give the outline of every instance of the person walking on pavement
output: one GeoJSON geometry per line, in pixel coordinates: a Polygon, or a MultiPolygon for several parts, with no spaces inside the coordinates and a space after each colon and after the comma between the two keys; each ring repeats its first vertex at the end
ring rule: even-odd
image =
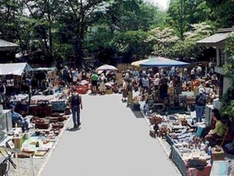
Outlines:
{"type": "Polygon", "coordinates": [[[82,98],[77,92],[76,89],[73,89],[73,91],[71,95],[68,100],[68,103],[70,108],[72,112],[72,117],[74,125],[74,128],[79,128],[81,124],[80,119],[80,109],[83,109],[82,98]]]}

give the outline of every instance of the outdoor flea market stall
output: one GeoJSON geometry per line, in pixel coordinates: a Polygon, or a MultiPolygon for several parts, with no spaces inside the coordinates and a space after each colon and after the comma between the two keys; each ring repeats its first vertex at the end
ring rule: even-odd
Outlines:
{"type": "Polygon", "coordinates": [[[209,176],[212,172],[227,173],[228,167],[228,163],[226,159],[226,154],[223,148],[230,143],[232,143],[232,137],[230,133],[229,128],[227,128],[222,138],[217,138],[216,145],[214,145],[205,139],[206,130],[214,128],[211,126],[214,122],[212,116],[212,110],[218,107],[216,100],[212,105],[206,105],[205,112],[205,116],[202,122],[196,122],[196,111],[188,111],[180,113],[163,114],[153,113],[146,117],[149,123],[150,127],[150,136],[154,138],[160,138],[167,143],[166,145],[170,146],[170,152],[169,157],[177,167],[183,176],[201,176],[205,175],[209,176]],[[216,168],[212,167],[215,164],[216,168]]]}
{"type": "Polygon", "coordinates": [[[22,76],[23,76],[27,75],[28,71],[32,69],[30,65],[26,63],[8,63],[6,64],[0,64],[0,70],[1,82],[2,80],[5,84],[6,88],[6,94],[9,95],[15,94],[19,94],[22,90],[28,93],[29,93],[29,87],[24,84],[22,76]]]}
{"type": "Polygon", "coordinates": [[[183,176],[209,176],[212,171],[212,165],[215,164],[216,165],[222,161],[222,170],[219,165],[216,170],[228,173],[227,172],[228,165],[225,159],[225,153],[222,147],[224,146],[224,139],[220,141],[219,145],[212,146],[203,138],[202,134],[207,127],[208,127],[205,123],[206,119],[202,122],[198,123],[194,122],[194,112],[189,113],[165,115],[153,114],[148,118],[151,129],[150,132],[151,137],[161,138],[167,142],[170,147],[170,152],[169,157],[177,167],[183,176]],[[157,127],[157,131],[155,134],[155,124],[157,127]]]}
{"type": "MultiPolygon", "coordinates": [[[[0,157],[0,165],[6,164],[9,168],[11,165],[10,175],[17,175],[15,176],[27,175],[34,176],[33,169],[34,168],[32,160],[38,158],[43,159],[54,145],[67,122],[70,113],[69,109],[66,109],[66,98],[68,95],[66,89],[60,89],[56,86],[47,87],[46,91],[40,92],[33,94],[30,89],[31,85],[29,82],[28,87],[28,91],[22,92],[22,87],[27,79],[27,74],[33,70],[27,63],[15,63],[13,64],[0,64],[0,73],[2,81],[6,82],[6,88],[9,92],[6,97],[8,101],[4,101],[3,106],[0,106],[0,111],[1,131],[0,140],[2,149],[6,154],[0,157]],[[21,116],[28,125],[28,130],[21,124],[13,123],[12,114],[13,111],[21,116]],[[28,167],[29,173],[21,173],[21,168],[28,167]],[[30,164],[26,164],[25,162],[30,160],[30,164]]],[[[43,72],[45,71],[48,78],[53,79],[55,78],[54,69],[44,68],[38,68],[34,70],[43,72]]],[[[8,171],[6,167],[5,170],[0,170],[0,175],[8,171]]]]}
{"type": "Polygon", "coordinates": [[[37,104],[38,111],[32,111],[30,108],[29,114],[24,117],[28,124],[29,129],[25,131],[22,126],[18,125],[13,126],[12,123],[11,110],[2,110],[0,113],[1,114],[0,119],[2,123],[1,128],[2,126],[1,139],[0,137],[1,152],[4,153],[3,156],[0,156],[0,165],[5,165],[11,169],[4,168],[0,171],[0,175],[2,175],[9,172],[10,175],[20,176],[25,175],[34,176],[34,169],[39,163],[41,166],[41,161],[35,161],[35,159],[44,159],[51,150],[60,136],[68,121],[67,120],[70,116],[70,111],[61,111],[61,109],[52,111],[51,106],[52,97],[51,99],[47,97],[47,102],[44,97],[33,97],[33,101],[41,102],[37,104]],[[29,169],[24,170],[25,167],[29,169]]]}
{"type": "Polygon", "coordinates": [[[133,102],[132,109],[135,111],[141,109],[150,125],[150,129],[149,133],[152,138],[160,138],[167,143],[170,152],[169,157],[177,167],[183,176],[208,176],[218,172],[228,173],[227,172],[228,165],[225,156],[224,146],[232,141],[228,125],[224,123],[224,135],[216,140],[215,145],[206,139],[206,135],[215,128],[215,122],[212,113],[212,109],[220,109],[220,105],[217,105],[219,94],[219,89],[216,84],[212,84],[210,76],[202,75],[200,71],[200,68],[196,70],[192,67],[192,71],[196,72],[196,75],[188,75],[191,74],[187,70],[188,63],[182,62],[161,57],[151,57],[147,59],[133,62],[131,65],[137,68],[146,68],[147,72],[143,71],[143,77],[150,79],[156,86],[154,84],[150,86],[149,91],[145,92],[144,88],[140,89],[140,94],[133,98],[133,102]],[[204,105],[204,114],[201,121],[197,121],[196,108],[198,99],[196,99],[201,89],[206,98],[206,105],[204,105]],[[165,78],[166,76],[166,86],[161,86],[165,78]],[[165,91],[164,97],[160,95],[162,90],[165,91]],[[156,73],[151,70],[156,67],[157,69],[156,73]],[[222,162],[222,167],[217,165],[222,162]],[[160,79],[158,85],[156,79],[160,79]],[[211,166],[217,166],[215,169],[211,166]],[[141,105],[143,101],[143,106],[141,105]]]}

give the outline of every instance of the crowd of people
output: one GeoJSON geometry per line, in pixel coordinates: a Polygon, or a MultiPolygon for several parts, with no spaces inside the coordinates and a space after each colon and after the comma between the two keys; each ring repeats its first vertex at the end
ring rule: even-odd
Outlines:
{"type": "MultiPolygon", "coordinates": [[[[204,105],[207,103],[212,103],[212,100],[218,97],[219,93],[218,78],[213,72],[213,68],[211,66],[209,71],[206,74],[203,67],[199,66],[196,68],[184,68],[182,69],[174,67],[170,68],[152,69],[144,69],[130,68],[123,72],[122,96],[122,100],[125,101],[132,97],[131,91],[135,91],[138,90],[144,98],[148,104],[146,107],[151,107],[153,103],[162,102],[164,111],[166,111],[168,107],[173,106],[180,106],[179,95],[184,91],[193,92],[195,98],[195,102],[197,113],[197,121],[201,121],[201,114],[204,110],[204,105]],[[203,97],[205,97],[205,102],[201,102],[203,97]]],[[[132,100],[128,100],[128,106],[131,104],[132,100]]]]}
{"type": "MultiPolygon", "coordinates": [[[[205,69],[200,66],[191,68],[185,68],[181,69],[173,67],[172,68],[150,69],[145,69],[129,68],[122,73],[123,82],[122,87],[122,101],[127,103],[127,107],[132,106],[133,100],[133,91],[138,91],[142,97],[142,101],[145,101],[144,110],[145,115],[149,116],[155,112],[154,105],[161,101],[162,107],[163,105],[164,114],[168,114],[168,107],[176,105],[175,99],[171,99],[171,97],[177,96],[182,94],[182,92],[191,92],[193,96],[194,101],[193,106],[196,113],[195,122],[201,123],[205,116],[205,106],[208,104],[213,104],[213,100],[219,97],[219,85],[220,83],[218,78],[214,71],[213,67],[209,66],[207,71],[205,73],[205,69]]],[[[234,153],[234,142],[231,132],[231,123],[228,117],[220,115],[219,109],[212,109],[212,116],[211,125],[205,128],[201,137],[205,139],[213,147],[217,145],[223,145],[222,142],[229,143],[223,147],[228,153],[234,153]]],[[[179,107],[180,103],[181,102],[177,102],[179,107]]]]}
{"type": "MultiPolygon", "coordinates": [[[[94,68],[79,69],[75,68],[69,68],[65,65],[62,70],[57,70],[53,77],[49,77],[45,72],[36,72],[32,74],[24,74],[21,79],[24,89],[23,88],[24,93],[30,93],[31,88],[31,94],[52,94],[57,91],[61,91],[65,89],[71,89],[67,95],[69,105],[71,109],[74,123],[74,128],[78,128],[81,124],[80,119],[80,109],[83,108],[81,96],[78,95],[79,98],[75,98],[77,94],[76,86],[87,84],[90,86],[91,93],[95,95],[97,94],[104,95],[107,89],[112,89],[116,93],[122,93],[122,101],[127,103],[127,107],[133,107],[134,91],[138,92],[141,97],[141,100],[145,102],[143,111],[146,115],[150,115],[150,113],[155,111],[154,103],[160,103],[161,107],[160,112],[168,113],[168,108],[174,106],[181,106],[181,101],[178,97],[185,91],[192,92],[194,99],[194,103],[193,105],[196,112],[196,122],[201,122],[204,115],[204,111],[206,103],[212,103],[212,99],[219,97],[219,81],[217,76],[214,72],[212,65],[209,65],[207,70],[200,66],[189,68],[179,68],[175,67],[167,68],[166,67],[145,69],[133,67],[130,67],[122,72],[121,80],[117,80],[116,71],[112,71],[106,70],[98,71],[94,68]]],[[[22,111],[28,111],[25,101],[15,105],[10,100],[12,96],[12,92],[19,93],[18,89],[7,94],[7,86],[3,79],[0,83],[0,99],[5,109],[12,109],[12,118],[14,122],[24,126],[27,130],[27,125],[23,119],[24,115],[21,114],[22,111]]],[[[216,136],[221,137],[224,133],[221,127],[223,127],[220,122],[221,116],[216,112],[214,112],[214,118],[217,123],[212,131],[207,134],[206,139],[212,141],[216,136]]]]}
{"type": "Polygon", "coordinates": [[[10,76],[2,76],[0,83],[0,102],[3,106],[3,109],[11,109],[13,126],[17,125],[21,126],[25,126],[25,129],[27,129],[27,125],[24,120],[24,117],[28,114],[29,110],[30,101],[30,97],[34,95],[51,95],[57,92],[62,92],[66,89],[65,99],[67,99],[73,115],[74,127],[78,128],[80,126],[79,109],[81,108],[82,102],[80,97],[78,102],[72,98],[75,93],[77,93],[77,87],[83,85],[88,85],[90,88],[92,94],[97,94],[104,95],[106,89],[116,89],[118,91],[117,87],[115,71],[109,71],[105,70],[101,71],[97,71],[96,68],[89,67],[80,69],[76,68],[68,68],[68,66],[64,66],[61,70],[54,70],[32,71],[24,72],[20,77],[12,75],[10,76]],[[20,94],[28,94],[27,99],[16,100],[16,96],[20,94]],[[12,84],[8,84],[10,78],[12,84]],[[79,108],[77,108],[77,104],[79,104],[79,108]]]}

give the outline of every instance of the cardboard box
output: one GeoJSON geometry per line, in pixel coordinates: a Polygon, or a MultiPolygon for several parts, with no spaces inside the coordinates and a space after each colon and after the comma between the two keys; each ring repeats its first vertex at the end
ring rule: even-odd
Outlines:
{"type": "Polygon", "coordinates": [[[105,94],[112,94],[113,92],[113,90],[111,89],[107,89],[106,91],[105,89],[105,94]]]}
{"type": "Polygon", "coordinates": [[[221,147],[221,151],[215,151],[215,148],[212,148],[211,151],[212,154],[211,157],[213,161],[218,160],[225,160],[225,153],[221,147]]]}

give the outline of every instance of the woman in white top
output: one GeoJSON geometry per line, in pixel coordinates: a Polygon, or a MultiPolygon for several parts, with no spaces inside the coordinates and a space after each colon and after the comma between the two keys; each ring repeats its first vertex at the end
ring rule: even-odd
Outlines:
{"type": "Polygon", "coordinates": [[[78,73],[77,69],[74,68],[72,71],[72,79],[74,86],[77,82],[78,78],[78,73]]]}
{"type": "Polygon", "coordinates": [[[159,74],[158,76],[156,73],[155,77],[154,84],[156,90],[158,90],[160,82],[159,74]]]}

